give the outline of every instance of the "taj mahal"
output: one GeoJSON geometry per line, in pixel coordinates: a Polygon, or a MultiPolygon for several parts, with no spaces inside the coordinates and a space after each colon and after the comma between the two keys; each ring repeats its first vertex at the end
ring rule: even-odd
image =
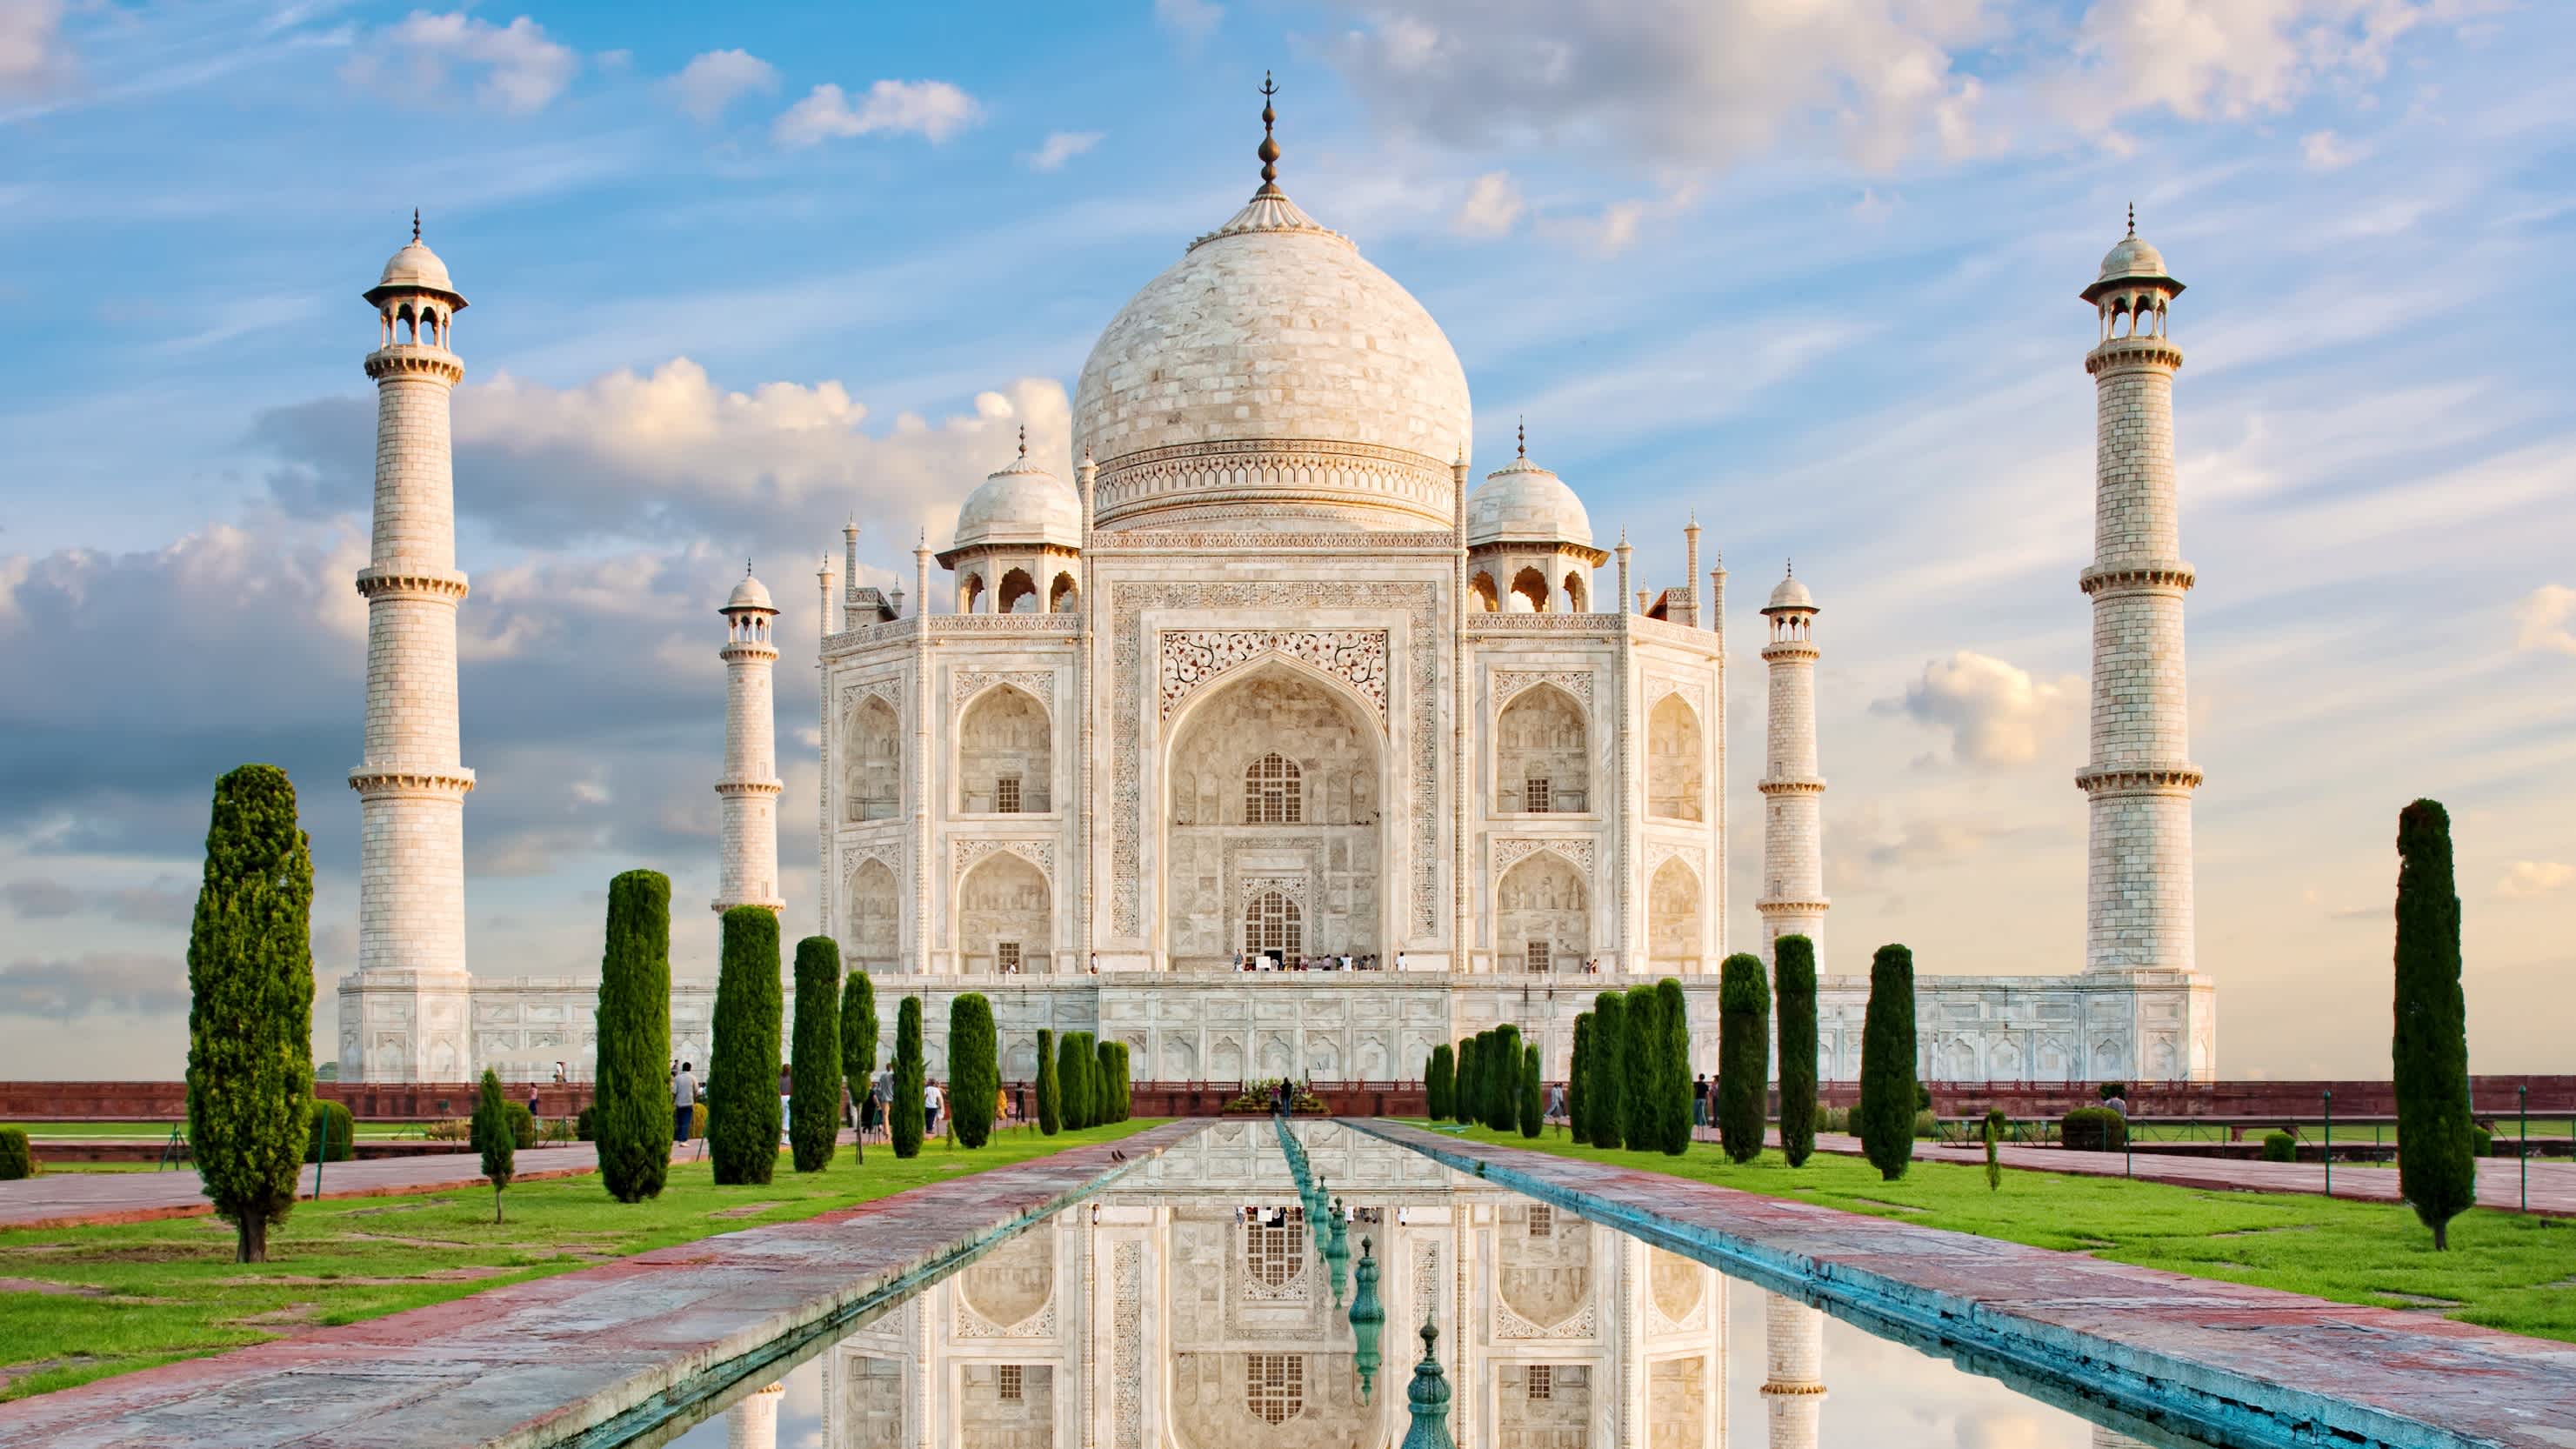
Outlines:
{"type": "MultiPolygon", "coordinates": [[[[818,899],[792,908],[891,996],[922,995],[935,1074],[949,997],[971,989],[992,999],[1009,1078],[1034,1076],[1037,1029],[1093,1031],[1128,1045],[1139,1081],[1415,1080],[1434,1045],[1510,1020],[1565,1074],[1573,1020],[1599,990],[1671,974],[1686,988],[1696,1058],[1715,1063],[1719,961],[1797,932],[1819,943],[1821,1077],[1857,1076],[1869,945],[1831,936],[1815,682],[1831,602],[1784,574],[1738,616],[1697,518],[1638,520],[1687,540],[1683,578],[1637,578],[1626,532],[1598,531],[1580,493],[1521,447],[1479,478],[1467,373],[1438,324],[1405,289],[1283,192],[1267,137],[1260,187],[1109,319],[1078,378],[1069,479],[1021,449],[967,495],[945,547],[916,546],[911,590],[864,586],[855,524],[825,553],[805,617],[821,678],[818,899]],[[1729,667],[1764,671],[1763,758],[1729,759],[1729,667]],[[1759,941],[1728,940],[1727,859],[1760,852],[1759,941]],[[1755,770],[1760,820],[1729,819],[1730,768],[1755,770]]],[[[2087,949],[2060,974],[1918,977],[1920,1073],[1941,1080],[2209,1079],[2216,1074],[2215,985],[2195,970],[2182,601],[2194,578],[2178,549],[2167,306],[2183,289],[2131,223],[2081,294],[2095,312],[2096,555],[2079,575],[2093,640],[2087,949]]],[[[469,584],[456,565],[447,406],[464,369],[451,332],[467,301],[416,230],[376,283],[378,420],[364,759],[351,776],[363,823],[359,961],[338,992],[342,1080],[462,1082],[488,1064],[519,1078],[592,1057],[596,975],[474,976],[465,963],[463,821],[475,775],[460,762],[455,632],[469,584]]],[[[796,619],[749,573],[709,583],[727,680],[718,907],[780,910],[774,668],[796,619]]],[[[713,981],[677,985],[673,1050],[704,1059],[713,981]]]]}

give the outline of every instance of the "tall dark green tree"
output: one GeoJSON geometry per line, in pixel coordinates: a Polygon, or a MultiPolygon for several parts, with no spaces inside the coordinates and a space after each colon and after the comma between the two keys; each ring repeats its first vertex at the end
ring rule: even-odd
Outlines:
{"type": "Polygon", "coordinates": [[[1628,1037],[1625,993],[1606,989],[1598,994],[1594,1005],[1590,1070],[1590,1124],[1593,1146],[1616,1149],[1628,1144],[1625,1134],[1628,1037]]]}
{"type": "Polygon", "coordinates": [[[2475,1148],[2469,1088],[2464,992],[2462,984],[2461,907],[2456,894],[2450,822],[2442,804],[2420,798],[2401,811],[2398,834],[2400,865],[2395,911],[2393,1068],[2397,1110],[2401,1193],[2433,1235],[2436,1250],[2447,1250],[2447,1224],[2475,1203],[2475,1148]]]}
{"type": "Polygon", "coordinates": [[[1113,1047],[1115,1121],[1126,1121],[1132,1119],[1132,1079],[1131,1056],[1126,1042],[1114,1042],[1113,1047]]]}
{"type": "Polygon", "coordinates": [[[1520,1088],[1519,1083],[1523,1052],[1519,1031],[1516,1025],[1506,1023],[1497,1027],[1488,1045],[1494,1055],[1494,1064],[1481,1085],[1486,1098],[1483,1115],[1485,1125],[1499,1132],[1513,1132],[1518,1125],[1520,1088]]]}
{"type": "Polygon", "coordinates": [[[1094,1063],[1094,1082],[1098,1097],[1095,1109],[1095,1123],[1107,1123],[1117,1121],[1116,1051],[1114,1042],[1094,1039],[1093,1043],[1094,1063]]]}
{"type": "Polygon", "coordinates": [[[1792,1167],[1802,1166],[1814,1150],[1817,1097],[1817,1031],[1816,982],[1813,942],[1808,936],[1792,934],[1775,941],[1776,1028],[1779,1053],[1780,1127],[1785,1158],[1792,1167]]]}
{"type": "Polygon", "coordinates": [[[988,1141],[998,1104],[1000,1086],[997,1033],[990,1001],[980,993],[962,993],[952,1000],[948,1042],[949,1077],[947,1102],[957,1142],[970,1149],[980,1148],[988,1141]]]}
{"type": "Polygon", "coordinates": [[[474,1143],[480,1152],[482,1172],[495,1191],[495,1223],[502,1222],[502,1194],[513,1178],[516,1138],[508,1103],[496,1071],[487,1067],[480,1080],[476,1110],[471,1121],[474,1143]]]}
{"type": "Polygon", "coordinates": [[[223,774],[215,785],[201,888],[190,932],[188,962],[191,999],[186,1093],[190,1143],[205,1194],[236,1231],[237,1262],[264,1263],[267,1230],[289,1215],[312,1112],[310,913],[313,887],[308,839],[298,826],[294,791],[284,771],[255,763],[223,774]]]}
{"type": "Polygon", "coordinates": [[[1891,943],[1875,952],[1864,1028],[1859,1102],[1852,1117],[1867,1158],[1890,1182],[1904,1176],[1914,1149],[1913,1125],[1917,1104],[1914,974],[1910,949],[1891,943]]]}
{"type": "MultiPolygon", "coordinates": [[[[878,1061],[881,1024],[876,1010],[873,983],[865,969],[850,972],[844,982],[839,1015],[840,1069],[851,1103],[864,1103],[872,1089],[878,1061]]],[[[859,1160],[864,1163],[865,1132],[857,1135],[856,1149],[859,1160]]]]}
{"type": "Polygon", "coordinates": [[[1721,968],[1720,1009],[1720,1094],[1718,1124],[1723,1149],[1730,1160],[1742,1164],[1761,1155],[1765,1133],[1765,1097],[1769,1074],[1769,994],[1762,961],[1754,955],[1739,953],[1725,958],[1721,968]]]}
{"type": "Polygon", "coordinates": [[[1534,1044],[1523,1048],[1523,1060],[1519,1077],[1518,1125],[1522,1138],[1533,1139],[1540,1135],[1543,1123],[1542,1070],[1539,1047],[1534,1044]]]}
{"type": "Polygon", "coordinates": [[[842,990],[838,944],[828,936],[800,939],[795,952],[796,1014],[790,1068],[791,1088],[789,1131],[794,1167],[801,1173],[825,1168],[834,1158],[841,1121],[843,1069],[840,1040],[839,1005],[842,990]]]}
{"type": "Polygon", "coordinates": [[[1642,983],[1627,989],[1624,1022],[1625,1050],[1621,1061],[1625,1074],[1621,1101],[1623,1142],[1632,1150],[1655,1151],[1663,1147],[1658,1097],[1665,1070],[1661,1005],[1650,983],[1642,983]]]}
{"type": "Polygon", "coordinates": [[[760,1185],[772,1181],[782,1129],[779,1091],[782,1003],[778,915],[763,907],[744,905],[731,908],[722,914],[719,978],[712,1027],[712,1054],[707,1083],[709,1107],[708,1140],[714,1181],[719,1185],[760,1185]]]}
{"type": "Polygon", "coordinates": [[[892,1098],[889,1108],[890,1134],[895,1155],[901,1160],[918,1156],[925,1129],[925,1065],[921,999],[916,994],[903,998],[898,1008],[892,1098]]]}
{"type": "Polygon", "coordinates": [[[1049,1029],[1040,1029],[1036,1036],[1037,1073],[1035,1092],[1039,1128],[1043,1136],[1055,1136],[1063,1127],[1061,1081],[1057,1059],[1055,1033],[1049,1029]]]}
{"type": "Polygon", "coordinates": [[[664,1186],[675,1133],[670,1061],[669,880],[657,871],[635,870],[622,873],[610,881],[598,1006],[593,1131],[602,1183],[616,1200],[631,1203],[659,1196],[664,1186]]]}
{"type": "Polygon", "coordinates": [[[1662,1077],[1658,1096],[1661,1150],[1668,1155],[1683,1155],[1691,1143],[1693,1079],[1687,1001],[1678,979],[1664,976],[1655,985],[1659,1029],[1663,1035],[1658,1059],[1662,1077]]]}
{"type": "Polygon", "coordinates": [[[1058,1039],[1058,1082],[1064,1123],[1069,1129],[1079,1130],[1090,1125],[1088,1085],[1089,1068],[1093,1059],[1084,1032],[1065,1032],[1058,1039]]]}
{"type": "Polygon", "coordinates": [[[1592,1012],[1579,1013],[1575,1020],[1569,1070],[1568,1099],[1569,1133],[1576,1144],[1589,1144],[1591,1140],[1590,1118],[1592,1033],[1592,1012]]]}
{"type": "Polygon", "coordinates": [[[1433,1049],[1425,1074],[1426,1114],[1433,1121],[1445,1120],[1450,1114],[1450,1096],[1454,1080],[1455,1062],[1453,1049],[1444,1042],[1433,1049]]]}
{"type": "Polygon", "coordinates": [[[1463,1124],[1473,1122],[1478,1117],[1477,1074],[1478,1069],[1477,1050],[1480,1041],[1477,1035],[1472,1034],[1461,1040],[1458,1050],[1457,1076],[1452,1089],[1452,1120],[1463,1124]]]}

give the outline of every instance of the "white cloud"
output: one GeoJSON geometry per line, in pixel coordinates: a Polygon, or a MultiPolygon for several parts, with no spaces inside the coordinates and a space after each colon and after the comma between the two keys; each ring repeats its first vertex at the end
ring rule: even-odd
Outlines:
{"type": "Polygon", "coordinates": [[[2511,863],[2496,885],[2494,893],[2501,898],[2526,899],[2545,895],[2576,884],[2576,865],[2556,862],[2516,861],[2511,863]]]}
{"type": "Polygon", "coordinates": [[[779,83],[775,67],[742,49],[701,52],[667,83],[681,110],[703,123],[715,121],[734,100],[750,92],[775,93],[779,83]]]}
{"type": "Polygon", "coordinates": [[[2550,652],[2576,654],[2576,588],[2553,584],[2540,586],[2516,604],[2514,614],[2518,627],[2515,646],[2518,651],[2550,652]]]}
{"type": "Polygon", "coordinates": [[[60,25],[64,8],[60,0],[12,0],[0,5],[0,96],[40,94],[50,89],[69,69],[69,57],[61,42],[60,25]]]}
{"type": "Polygon", "coordinates": [[[1192,41],[1202,41],[1216,29],[1223,17],[1223,7],[1206,0],[1155,0],[1154,11],[1158,23],[1192,41]]]}
{"type": "Polygon", "coordinates": [[[190,1005],[186,966],[173,957],[131,953],[93,952],[74,960],[20,960],[0,970],[0,1015],[68,1022],[97,1011],[110,1011],[120,1016],[183,1013],[190,1005]]]}
{"type": "Polygon", "coordinates": [[[475,97],[517,115],[543,110],[567,88],[581,65],[577,52],[546,37],[543,27],[523,15],[500,27],[460,12],[439,15],[416,11],[363,46],[342,72],[345,79],[395,100],[442,96],[450,67],[482,71],[475,97]]]}
{"type": "Polygon", "coordinates": [[[1962,649],[1948,658],[1927,663],[1920,679],[1908,685],[1902,697],[1880,700],[1871,707],[1876,713],[1904,715],[1951,731],[1954,757],[1962,763],[1988,767],[2024,763],[2037,759],[2043,745],[2063,735],[2076,719],[2085,698],[2085,681],[2073,675],[2049,681],[1994,657],[1962,649]]]}
{"type": "Polygon", "coordinates": [[[1042,172],[1053,172],[1061,169],[1070,159],[1090,152],[1102,138],[1103,132],[1059,132],[1049,134],[1039,149],[1026,159],[1031,169],[1042,172]]]}
{"type": "Polygon", "coordinates": [[[2388,52],[2398,37],[2436,13],[2437,0],[2097,0],[2078,25],[2074,66],[2048,80],[2046,90],[2057,112],[2089,130],[2107,129],[2123,114],[2162,109],[2187,119],[2235,119],[2282,110],[2327,78],[2374,81],[2386,73],[2388,52]]]}
{"type": "Polygon", "coordinates": [[[1525,210],[1525,201],[1508,171],[1496,170],[1477,177],[1451,223],[1456,231],[1471,236],[1495,237],[1507,234],[1517,225],[1525,210]]]}
{"type": "Polygon", "coordinates": [[[2323,172],[2341,169],[2363,158],[2368,149],[2346,142],[2331,129],[2312,132],[2303,137],[2301,144],[2303,161],[2310,170],[2323,172]]]}
{"type": "Polygon", "coordinates": [[[783,145],[808,146],[825,140],[885,132],[920,134],[935,144],[943,142],[981,117],[981,106],[967,93],[949,82],[879,80],[870,87],[863,101],[855,107],[838,84],[820,84],[776,120],[773,136],[783,145]]]}

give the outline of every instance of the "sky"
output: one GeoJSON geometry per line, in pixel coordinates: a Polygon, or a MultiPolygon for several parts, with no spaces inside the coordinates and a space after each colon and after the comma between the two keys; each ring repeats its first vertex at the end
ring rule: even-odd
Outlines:
{"type": "MultiPolygon", "coordinates": [[[[319,1029],[354,953],[358,761],[373,417],[367,287],[418,209],[470,305],[455,327],[463,704],[470,965],[492,975],[595,971],[607,879],[636,865],[667,871],[681,903],[713,895],[723,690],[718,605],[749,557],[781,599],[782,880],[791,926],[814,918],[814,568],[855,516],[869,582],[909,584],[914,538],[943,544],[965,493],[1011,457],[1016,428],[1066,477],[1070,383],[1109,316],[1256,185],[1260,76],[1277,74],[1282,186],[1421,299],[1459,351],[1475,398],[1478,473],[1501,464],[1524,417],[1533,457],[1582,491],[1597,535],[1633,537],[1641,586],[1680,583],[1682,525],[1694,512],[1730,568],[1732,814],[1751,822],[1762,741],[1758,604],[1790,557],[1818,598],[1829,971],[1862,972],[1876,943],[1905,941],[1925,973],[2061,973],[2082,963],[2088,610],[2075,582],[2091,551],[2091,281],[2129,206],[2188,289],[2172,309],[2192,710],[2200,968],[2217,982],[2224,1076],[2386,1075],[2397,811],[2430,795],[2454,817],[2475,1071],[2576,1071],[2576,435],[2560,348],[2576,219],[2576,7],[2536,0],[1424,0],[989,6],[383,5],[316,0],[0,0],[0,1032],[11,1077],[171,1077],[185,1059],[185,943],[214,776],[250,759],[289,770],[314,844],[319,1029]]],[[[1754,944],[1758,835],[1737,831],[1729,946],[1754,944]]],[[[713,973],[713,915],[678,911],[674,969],[713,973]]]]}

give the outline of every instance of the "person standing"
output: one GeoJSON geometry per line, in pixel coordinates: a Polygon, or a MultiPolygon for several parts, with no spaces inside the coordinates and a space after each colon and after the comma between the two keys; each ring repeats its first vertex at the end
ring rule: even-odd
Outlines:
{"type": "Polygon", "coordinates": [[[683,1144],[691,1140],[695,1105],[697,1098],[697,1084],[691,1069],[691,1063],[684,1061],[678,1063],[672,1077],[672,1097],[674,1109],[674,1141],[683,1144]]]}
{"type": "Polygon", "coordinates": [[[925,1083],[924,1096],[924,1136],[934,1136],[940,1133],[940,1121],[943,1104],[943,1095],[937,1082],[933,1081],[925,1083]]]}
{"type": "Polygon", "coordinates": [[[1703,1072],[1695,1079],[1692,1109],[1692,1120],[1695,1137],[1708,1125],[1709,1111],[1708,1077],[1703,1072]]]}

